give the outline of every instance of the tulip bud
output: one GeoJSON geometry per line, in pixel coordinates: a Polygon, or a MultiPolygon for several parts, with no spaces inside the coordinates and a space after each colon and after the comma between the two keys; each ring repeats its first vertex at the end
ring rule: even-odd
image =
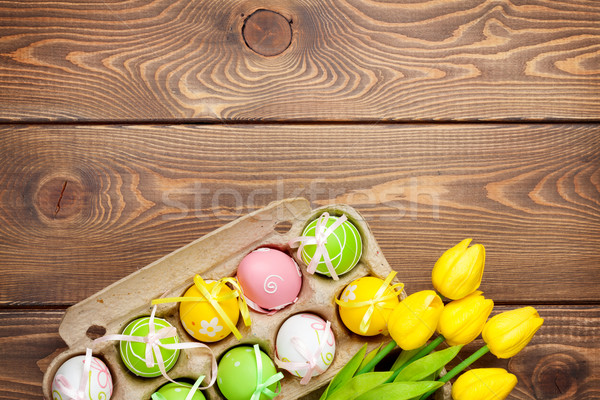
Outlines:
{"type": "Polygon", "coordinates": [[[465,239],[455,246],[446,251],[437,261],[432,271],[432,279],[433,285],[438,292],[449,299],[456,300],[464,297],[477,290],[481,283],[485,261],[485,249],[483,245],[478,244],[468,247],[472,239],[465,239]]]}
{"type": "Polygon", "coordinates": [[[443,308],[443,303],[440,297],[432,290],[424,290],[413,294],[401,301],[395,308],[390,315],[387,326],[390,334],[396,343],[404,350],[410,350],[418,348],[425,344],[435,331],[441,313],[443,308]]]}
{"type": "Polygon", "coordinates": [[[517,379],[515,375],[508,373],[504,368],[482,368],[480,369],[472,369],[463,374],[457,379],[452,387],[452,396],[453,400],[504,400],[517,384],[517,379]]]}
{"type": "Polygon", "coordinates": [[[441,314],[437,329],[440,334],[443,335],[449,345],[466,345],[475,339],[481,332],[493,308],[494,304],[491,299],[485,299],[480,290],[475,292],[461,299],[450,302],[444,308],[441,314]]]}
{"type": "Polygon", "coordinates": [[[490,351],[499,358],[509,358],[515,355],[527,345],[544,321],[533,307],[528,306],[523,308],[507,311],[496,315],[489,320],[484,327],[482,332],[482,336],[490,351]]]}

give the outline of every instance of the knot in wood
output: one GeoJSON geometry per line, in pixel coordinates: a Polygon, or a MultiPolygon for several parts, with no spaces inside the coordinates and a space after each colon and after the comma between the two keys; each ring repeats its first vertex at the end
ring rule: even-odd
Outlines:
{"type": "Polygon", "coordinates": [[[242,30],[242,35],[247,46],[257,53],[264,56],[274,56],[280,54],[288,48],[291,43],[292,33],[290,22],[283,16],[276,12],[268,10],[258,10],[249,16],[244,23],[242,30]]]}
{"type": "Polygon", "coordinates": [[[34,198],[34,204],[43,217],[49,220],[63,220],[72,219],[81,212],[84,202],[84,190],[81,184],[72,176],[54,176],[42,180],[38,183],[37,192],[34,198]]]}
{"type": "Polygon", "coordinates": [[[541,359],[533,370],[532,382],[533,382],[537,398],[575,398],[578,391],[578,380],[588,376],[585,359],[576,352],[570,352],[566,353],[555,353],[542,358],[538,357],[537,359],[541,359]]]}

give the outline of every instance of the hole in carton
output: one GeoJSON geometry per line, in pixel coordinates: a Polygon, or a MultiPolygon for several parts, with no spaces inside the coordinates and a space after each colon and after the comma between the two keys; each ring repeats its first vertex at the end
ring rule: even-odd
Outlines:
{"type": "Polygon", "coordinates": [[[276,224],[274,228],[275,231],[280,234],[284,234],[288,233],[291,229],[293,225],[290,221],[281,221],[276,224]]]}
{"type": "Polygon", "coordinates": [[[106,333],[106,328],[102,326],[97,325],[93,325],[88,328],[86,332],[86,336],[90,339],[94,340],[98,338],[103,337],[106,333]]]}

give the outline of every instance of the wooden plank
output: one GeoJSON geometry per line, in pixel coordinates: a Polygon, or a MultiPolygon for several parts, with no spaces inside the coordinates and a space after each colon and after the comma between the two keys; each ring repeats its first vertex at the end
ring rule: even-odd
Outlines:
{"type": "MultiPolygon", "coordinates": [[[[537,309],[545,319],[545,323],[527,348],[509,361],[497,359],[490,355],[483,358],[477,363],[478,367],[502,366],[518,376],[519,383],[508,399],[555,398],[579,400],[598,398],[598,376],[600,376],[600,348],[598,338],[600,334],[600,307],[554,307],[542,306],[537,309]]],[[[0,365],[0,398],[5,399],[26,400],[41,399],[41,383],[42,373],[35,363],[64,346],[57,334],[62,311],[12,310],[0,310],[0,352],[3,356],[3,361],[0,365]]],[[[458,356],[463,358],[482,343],[478,340],[476,345],[471,345],[458,356]]],[[[500,307],[498,311],[505,311],[507,307],[500,307]]]]}
{"type": "Polygon", "coordinates": [[[9,400],[26,399],[43,399],[41,385],[43,374],[37,363],[59,349],[66,347],[58,333],[58,327],[64,311],[58,310],[0,310],[0,354],[2,354],[2,362],[0,362],[0,398],[9,400]]]}
{"type": "MultiPolygon", "coordinates": [[[[517,376],[519,383],[508,398],[515,399],[597,399],[600,395],[600,326],[598,322],[600,317],[600,309],[596,307],[558,307],[536,306],[540,316],[545,319],[544,324],[536,334],[530,344],[521,352],[511,359],[499,359],[489,353],[473,364],[472,368],[493,367],[505,368],[517,376]]],[[[484,344],[482,340],[478,339],[461,350],[456,360],[463,360],[484,344]]],[[[493,314],[507,310],[507,307],[496,307],[493,314]]],[[[457,362],[453,360],[451,367],[457,362]]]]}
{"type": "Polygon", "coordinates": [[[600,297],[600,125],[386,125],[365,126],[263,125],[211,126],[0,126],[0,303],[34,305],[73,304],[155,260],[234,219],[280,198],[306,196],[315,207],[333,202],[349,204],[362,212],[389,261],[410,290],[430,288],[430,270],[442,251],[469,236],[487,247],[487,266],[482,290],[499,302],[597,302],[600,297]]]}
{"type": "Polygon", "coordinates": [[[361,120],[365,121],[386,120],[597,120],[600,113],[600,86],[598,60],[600,45],[600,6],[593,0],[570,2],[551,0],[520,1],[490,0],[375,2],[364,0],[247,1],[229,0],[94,0],[83,3],[76,1],[7,0],[0,3],[0,121],[120,121],[188,119],[197,121],[266,120],[361,120]],[[246,41],[241,34],[247,17],[263,7],[284,17],[260,25],[254,31],[264,32],[264,38],[249,33],[246,41]],[[270,45],[269,38],[287,35],[291,27],[292,38],[288,48],[278,55],[266,57],[251,50],[245,42],[270,45]]]}

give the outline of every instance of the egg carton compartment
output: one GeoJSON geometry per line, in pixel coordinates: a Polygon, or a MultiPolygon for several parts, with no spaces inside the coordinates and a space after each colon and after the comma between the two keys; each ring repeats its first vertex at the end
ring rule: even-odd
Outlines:
{"type": "MultiPolygon", "coordinates": [[[[138,317],[150,315],[152,299],[181,296],[192,284],[194,275],[199,274],[206,280],[235,276],[237,268],[243,257],[257,248],[272,247],[289,253],[302,269],[302,286],[297,302],[271,315],[250,311],[252,322],[251,327],[246,327],[241,319],[236,324],[243,338],[239,341],[231,334],[221,341],[207,344],[218,360],[229,349],[242,344],[258,344],[271,358],[275,359],[275,340],[279,328],[289,316],[303,312],[312,312],[331,322],[336,342],[336,352],[333,362],[323,374],[312,378],[307,385],[300,385],[300,379],[285,371],[281,392],[277,399],[317,398],[311,392],[323,387],[366,342],[372,348],[390,339],[382,336],[364,337],[351,332],[341,323],[334,300],[348,283],[362,276],[370,275],[384,279],[392,271],[367,224],[357,211],[346,205],[332,205],[312,210],[307,199],[300,198],[278,201],[229,223],[137,271],[68,309],[59,327],[59,333],[69,348],[53,359],[44,374],[43,391],[45,398],[52,399],[51,388],[53,378],[60,365],[73,356],[84,354],[87,347],[92,347],[93,338],[120,333],[128,323],[138,317]],[[299,237],[307,224],[325,212],[338,216],[345,214],[362,235],[363,253],[355,268],[340,277],[338,281],[317,274],[309,275],[303,262],[296,257],[296,251],[288,246],[289,240],[299,237]]],[[[114,383],[113,400],[149,400],[152,393],[168,381],[164,377],[148,378],[137,377],[127,370],[120,357],[117,342],[103,342],[93,347],[94,355],[104,360],[110,369],[114,383]]],[[[210,380],[211,360],[207,349],[195,348],[181,351],[177,363],[168,373],[172,379],[194,379],[203,374],[210,380]]],[[[182,327],[178,314],[179,302],[158,305],[156,316],[165,319],[176,327],[181,342],[196,342],[182,327]]],[[[204,392],[208,400],[222,399],[215,385],[204,392]]],[[[447,388],[438,398],[449,398],[447,388]]]]}

